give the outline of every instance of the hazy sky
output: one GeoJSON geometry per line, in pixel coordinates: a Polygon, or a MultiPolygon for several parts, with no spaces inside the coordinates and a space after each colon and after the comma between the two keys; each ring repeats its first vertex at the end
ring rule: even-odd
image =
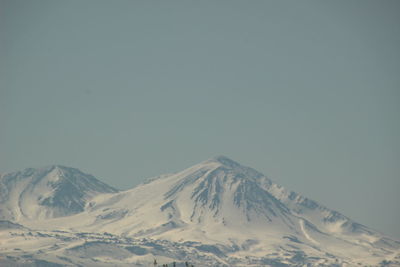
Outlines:
{"type": "Polygon", "coordinates": [[[222,154],[264,173],[278,183],[301,193],[366,225],[400,239],[400,139],[400,1],[108,1],[0,1],[0,173],[53,164],[60,164],[79,168],[118,188],[130,188],[148,177],[178,171],[214,156],[222,154]]]}

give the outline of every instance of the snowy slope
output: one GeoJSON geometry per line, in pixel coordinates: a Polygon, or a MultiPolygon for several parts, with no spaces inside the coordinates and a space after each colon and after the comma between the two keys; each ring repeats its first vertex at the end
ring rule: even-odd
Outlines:
{"type": "MultiPolygon", "coordinates": [[[[99,264],[124,266],[134,263],[138,266],[146,266],[156,257],[166,262],[190,260],[200,266],[300,266],[304,265],[313,266],[352,266],[356,265],[395,266],[399,263],[400,243],[351,220],[347,217],[294,192],[286,190],[255,170],[241,165],[223,156],[219,156],[196,165],[176,174],[164,175],[152,179],[127,191],[117,192],[107,187],[101,187],[106,193],[100,194],[100,189],[86,190],[79,210],[73,210],[68,217],[65,211],[63,217],[51,216],[32,216],[33,220],[20,219],[16,220],[32,231],[39,231],[30,238],[43,245],[46,254],[56,258],[65,257],[76,263],[87,266],[99,264]],[[50,244],[60,244],[59,230],[63,231],[63,244],[54,249],[50,244]],[[91,259],[82,263],[81,257],[91,259]]],[[[3,232],[3,238],[11,240],[20,246],[23,238],[27,237],[26,228],[13,237],[3,232]]],[[[8,255],[15,246],[7,246],[0,255],[8,255]]],[[[41,194],[49,194],[48,188],[39,187],[41,194]]],[[[37,259],[54,261],[54,258],[42,258],[40,254],[37,259]]],[[[13,252],[18,258],[26,252],[13,252]]],[[[3,201],[11,208],[13,201],[3,201]]],[[[24,184],[27,188],[34,179],[24,184]]],[[[41,208],[40,200],[36,205],[41,208]]],[[[33,246],[27,245],[26,251],[33,246]]],[[[78,188],[87,188],[86,184],[78,188]]],[[[1,211],[6,206],[0,205],[1,211]]],[[[61,208],[67,205],[62,202],[61,208]]],[[[58,260],[61,265],[66,263],[58,260]]],[[[15,191],[20,192],[17,186],[15,191]]]]}

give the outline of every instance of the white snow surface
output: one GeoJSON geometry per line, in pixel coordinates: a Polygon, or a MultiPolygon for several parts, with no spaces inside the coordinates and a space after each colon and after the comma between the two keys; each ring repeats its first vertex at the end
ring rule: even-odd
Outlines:
{"type": "Polygon", "coordinates": [[[148,266],[156,257],[159,263],[168,263],[189,261],[201,266],[352,266],[359,264],[377,266],[400,266],[400,242],[392,239],[353,221],[347,217],[296,193],[285,189],[255,170],[241,165],[222,155],[203,162],[176,174],[163,175],[149,180],[127,191],[118,191],[75,169],[55,166],[38,170],[28,169],[22,172],[2,175],[0,179],[0,218],[22,226],[0,232],[0,266],[2,257],[15,262],[23,260],[42,260],[63,265],[106,266],[148,266]]]}

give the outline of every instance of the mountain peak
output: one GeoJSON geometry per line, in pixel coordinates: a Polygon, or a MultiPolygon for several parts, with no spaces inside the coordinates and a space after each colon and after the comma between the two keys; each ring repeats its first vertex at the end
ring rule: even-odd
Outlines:
{"type": "Polygon", "coordinates": [[[237,167],[241,166],[240,164],[229,158],[223,155],[219,155],[217,156],[212,158],[207,161],[210,162],[214,162],[219,163],[225,166],[230,167],[237,167]]]}
{"type": "Polygon", "coordinates": [[[49,172],[54,170],[67,171],[77,171],[82,172],[79,169],[58,164],[54,164],[52,165],[48,165],[41,168],[33,169],[33,168],[31,169],[36,170],[40,171],[40,170],[49,172]]]}
{"type": "Polygon", "coordinates": [[[117,190],[98,180],[90,174],[86,174],[77,169],[58,165],[52,165],[36,169],[32,168],[28,168],[22,171],[10,173],[0,176],[0,215],[0,219],[15,220],[22,218],[37,219],[61,217],[78,213],[85,209],[85,204],[93,197],[99,194],[106,193],[115,193],[117,190]]]}
{"type": "Polygon", "coordinates": [[[32,175],[39,176],[43,176],[43,177],[52,172],[57,171],[58,171],[60,175],[63,171],[67,172],[78,171],[76,172],[81,172],[81,171],[75,168],[69,167],[62,165],[55,164],[53,165],[49,165],[41,167],[36,168],[30,167],[31,168],[26,168],[19,172],[15,172],[7,173],[9,175],[13,175],[17,173],[21,173],[24,176],[28,177],[32,175]]]}

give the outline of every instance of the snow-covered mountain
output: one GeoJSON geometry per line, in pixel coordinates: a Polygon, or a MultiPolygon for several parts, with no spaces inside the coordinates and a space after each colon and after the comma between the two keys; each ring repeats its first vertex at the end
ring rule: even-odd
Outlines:
{"type": "Polygon", "coordinates": [[[85,266],[120,265],[148,266],[155,258],[166,263],[189,261],[201,266],[341,266],[369,265],[378,266],[400,264],[400,243],[351,220],[347,217],[296,193],[285,189],[255,170],[241,165],[223,156],[219,156],[196,165],[176,174],[164,175],[151,179],[129,190],[120,192],[99,182],[92,177],[86,180],[87,176],[74,169],[55,167],[44,170],[33,170],[2,176],[1,183],[12,189],[2,190],[1,214],[5,211],[3,218],[11,221],[2,224],[13,225],[13,235],[0,229],[0,236],[14,244],[0,251],[0,255],[12,256],[17,263],[28,253],[31,260],[43,260],[64,265],[81,264],[85,266]],[[32,253],[32,245],[28,242],[41,246],[46,255],[32,253]],[[77,193],[61,188],[66,185],[76,184],[77,193]],[[57,181],[62,180],[57,187],[53,177],[59,177],[57,181]],[[28,200],[34,200],[31,209],[28,200]],[[16,201],[16,196],[26,201],[16,201]],[[31,233],[26,243],[27,231],[31,233]],[[22,250],[14,252],[15,246],[22,250]]]}
{"type": "Polygon", "coordinates": [[[52,166],[39,169],[28,168],[23,171],[0,175],[0,219],[16,221],[27,219],[45,219],[70,215],[84,211],[85,207],[86,201],[101,193],[115,193],[117,190],[103,183],[92,176],[81,172],[77,169],[60,166],[52,166]]]}

